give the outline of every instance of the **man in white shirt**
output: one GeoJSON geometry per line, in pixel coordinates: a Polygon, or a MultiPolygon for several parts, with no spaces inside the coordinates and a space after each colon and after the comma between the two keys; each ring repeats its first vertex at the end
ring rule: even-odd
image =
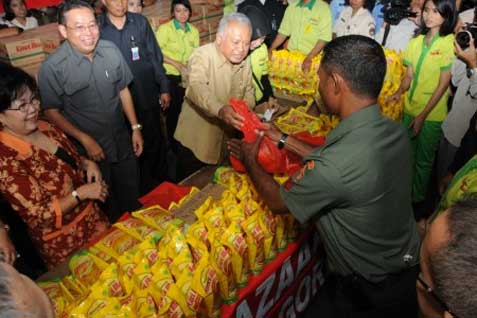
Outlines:
{"type": "Polygon", "coordinates": [[[339,17],[335,22],[333,30],[333,36],[337,37],[354,34],[355,35],[361,35],[369,37],[374,39],[375,33],[375,23],[374,19],[371,14],[366,8],[362,6],[363,1],[350,0],[350,6],[345,7],[345,8],[341,13],[339,17]],[[353,6],[355,1],[360,3],[361,5],[357,7],[353,6]]]}

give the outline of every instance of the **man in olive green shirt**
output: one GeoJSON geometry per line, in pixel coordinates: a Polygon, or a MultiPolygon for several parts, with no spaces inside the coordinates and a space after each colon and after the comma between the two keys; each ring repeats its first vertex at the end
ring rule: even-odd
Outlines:
{"type": "Polygon", "coordinates": [[[252,32],[249,19],[241,13],[233,13],[221,19],[215,42],[197,48],[191,56],[188,65],[188,76],[185,97],[174,138],[181,144],[178,148],[178,179],[182,179],[202,166],[208,164],[219,164],[223,159],[226,139],[233,135],[234,129],[240,129],[244,119],[233,110],[229,103],[231,97],[245,100],[252,109],[255,105],[255,101],[251,67],[249,61],[245,59],[249,51],[252,32]]]}
{"type": "Polygon", "coordinates": [[[243,161],[252,180],[261,196],[274,213],[290,211],[301,224],[311,220],[315,222],[327,254],[327,265],[330,276],[312,311],[304,314],[319,317],[416,317],[417,309],[415,284],[418,271],[419,238],[411,207],[411,175],[410,146],[404,129],[398,124],[382,116],[376,101],[383,83],[386,67],[386,62],[382,48],[374,40],[361,36],[345,36],[332,41],[325,47],[318,74],[320,79],[319,92],[329,111],[341,117],[341,123],[328,135],[326,144],[322,147],[315,149],[273,129],[267,130],[267,135],[278,143],[279,148],[284,147],[301,155],[305,163],[303,169],[281,187],[257,164],[256,155],[258,143],[248,144],[233,140],[230,144],[232,154],[243,161]]]}

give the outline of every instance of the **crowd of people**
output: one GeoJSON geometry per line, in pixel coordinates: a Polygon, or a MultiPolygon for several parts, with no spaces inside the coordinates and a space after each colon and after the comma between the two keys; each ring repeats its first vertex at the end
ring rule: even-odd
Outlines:
{"type": "MultiPolygon", "coordinates": [[[[464,30],[477,22],[474,7],[460,14],[455,0],[412,0],[399,21],[389,20],[389,4],[362,0],[337,1],[299,0],[287,3],[275,0],[250,0],[226,3],[232,12],[221,19],[215,41],[199,47],[199,32],[189,21],[194,8],[188,0],[171,0],[171,20],[154,31],[141,12],[141,0],[103,0],[103,13],[98,16],[90,5],[81,0],[68,0],[59,7],[58,28],[65,42],[43,62],[36,81],[19,68],[0,63],[0,192],[23,221],[48,270],[56,267],[84,245],[98,237],[125,212],[139,208],[138,198],[166,180],[178,182],[205,166],[227,164],[230,155],[241,160],[263,200],[274,213],[291,212],[300,223],[314,221],[326,251],[327,280],[304,317],[417,317],[418,309],[427,317],[476,317],[473,244],[477,233],[477,197],[470,196],[442,213],[432,215],[428,203],[433,186],[443,194],[454,174],[477,152],[477,53],[471,33],[464,30]],[[340,124],[330,132],[323,147],[315,148],[278,130],[274,125],[266,125],[254,144],[238,140],[245,119],[229,105],[230,98],[245,100],[251,109],[260,104],[273,108],[277,106],[267,67],[271,51],[282,48],[303,53],[302,72],[319,72],[319,93],[328,112],[340,117],[340,124]],[[401,51],[406,71],[401,84],[390,100],[405,100],[402,124],[383,117],[376,102],[386,74],[386,60],[382,46],[401,51]],[[257,162],[257,152],[264,134],[280,148],[288,150],[303,158],[303,169],[280,186],[257,162]],[[464,31],[471,37],[467,43],[456,41],[456,33],[464,31]],[[311,69],[313,58],[322,53],[319,70],[311,69]]],[[[1,279],[14,281],[17,252],[8,235],[7,226],[0,222],[0,292],[10,296],[16,288],[1,279]]],[[[18,27],[33,25],[23,0],[4,0],[5,20],[18,27]]],[[[0,296],[0,307],[13,311],[17,300],[0,296]]],[[[43,306],[41,317],[50,317],[43,306]]],[[[42,301],[41,293],[33,298],[42,301]]]]}

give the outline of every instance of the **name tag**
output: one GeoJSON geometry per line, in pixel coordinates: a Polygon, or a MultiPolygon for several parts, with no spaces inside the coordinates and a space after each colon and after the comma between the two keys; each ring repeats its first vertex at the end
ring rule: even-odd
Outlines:
{"type": "Polygon", "coordinates": [[[131,49],[132,57],[132,61],[136,61],[140,59],[139,50],[139,48],[137,47],[132,47],[131,49]]]}

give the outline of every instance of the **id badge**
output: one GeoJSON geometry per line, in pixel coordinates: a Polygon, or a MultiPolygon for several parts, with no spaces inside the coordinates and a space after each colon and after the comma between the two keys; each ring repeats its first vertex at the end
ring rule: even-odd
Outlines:
{"type": "Polygon", "coordinates": [[[140,59],[139,50],[139,48],[137,47],[132,47],[131,49],[132,57],[132,61],[136,61],[140,59]]]}

